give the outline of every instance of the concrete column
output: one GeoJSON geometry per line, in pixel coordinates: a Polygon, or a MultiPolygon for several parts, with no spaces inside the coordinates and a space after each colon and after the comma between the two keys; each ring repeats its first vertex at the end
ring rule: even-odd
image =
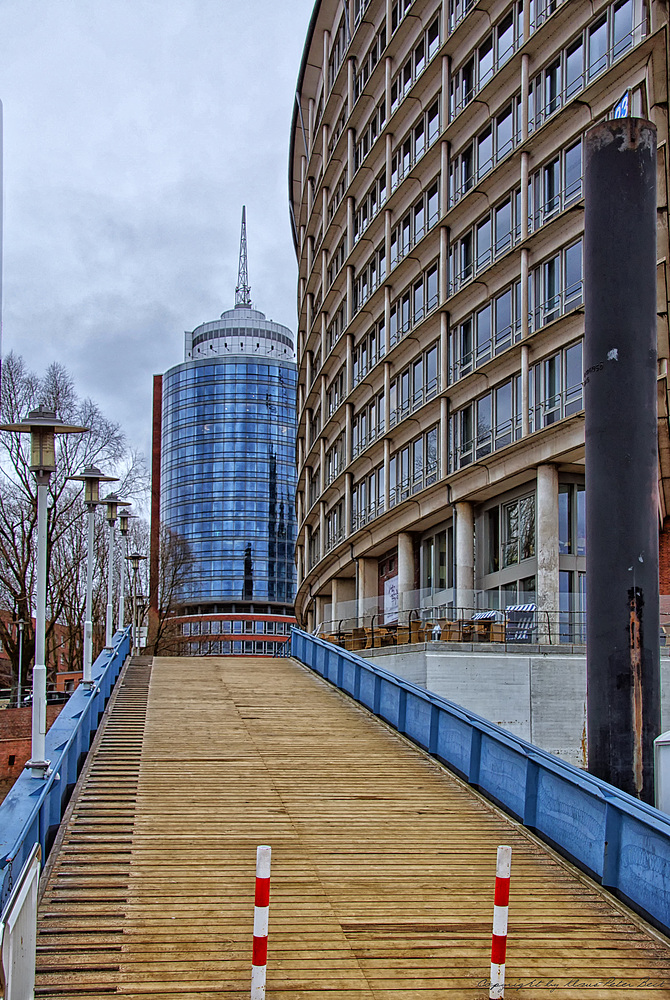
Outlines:
{"type": "Polygon", "coordinates": [[[370,619],[376,612],[376,603],[378,599],[378,564],[376,559],[370,558],[359,558],[357,562],[357,603],[359,624],[363,623],[364,618],[370,619]]]}
{"type": "Polygon", "coordinates": [[[352,113],[354,103],[355,67],[355,60],[350,57],[347,64],[347,89],[348,93],[347,97],[348,101],[348,115],[352,113]]]}
{"type": "MultiPolygon", "coordinates": [[[[557,624],[556,613],[559,609],[559,548],[558,473],[556,466],[547,464],[538,466],[537,471],[536,515],[536,538],[537,572],[536,584],[537,606],[539,611],[549,612],[549,622],[553,633],[557,624]]],[[[540,630],[545,631],[546,624],[539,615],[540,630]]]]}
{"type": "Polygon", "coordinates": [[[440,401],[440,461],[439,478],[444,478],[449,474],[448,465],[448,400],[446,396],[441,396],[440,401]]]}
{"type": "Polygon", "coordinates": [[[392,149],[393,137],[391,133],[387,133],[385,143],[385,159],[386,175],[385,179],[386,189],[386,194],[387,200],[390,196],[391,192],[392,155],[392,149]]]}
{"type": "MultiPolygon", "coordinates": [[[[311,331],[313,319],[313,293],[307,293],[306,302],[306,328],[308,337],[311,331]]],[[[309,244],[311,237],[308,240],[308,257],[309,255],[309,244]]]]}
{"type": "Polygon", "coordinates": [[[353,404],[349,402],[345,404],[345,448],[344,463],[345,467],[351,463],[352,459],[352,453],[353,437],[352,433],[353,411],[353,404]]]}
{"type": "Polygon", "coordinates": [[[384,510],[388,512],[390,505],[390,481],[389,483],[390,470],[391,442],[387,437],[384,441],[384,510]]]}
{"type": "Polygon", "coordinates": [[[392,214],[390,210],[386,209],[384,212],[385,236],[385,255],[387,271],[387,275],[390,272],[392,264],[391,263],[391,228],[392,214]]]}
{"type": "Polygon", "coordinates": [[[306,351],[305,380],[305,386],[307,393],[311,387],[313,379],[312,369],[313,361],[313,351],[306,351]]]}
{"type": "Polygon", "coordinates": [[[353,475],[350,473],[346,473],[344,481],[345,488],[344,505],[344,538],[348,537],[351,533],[351,507],[352,501],[353,475]]]}
{"type": "Polygon", "coordinates": [[[474,607],[474,520],[473,505],[469,502],[459,502],[455,505],[456,511],[455,545],[456,553],[456,604],[459,609],[465,609],[466,617],[474,607]]]}
{"type": "MultiPolygon", "coordinates": [[[[385,59],[385,101],[387,121],[391,116],[391,94],[392,72],[392,59],[388,55],[385,59]]],[[[391,35],[388,34],[388,26],[387,28],[387,44],[391,35]]],[[[387,195],[389,190],[387,186],[387,195]]]]}
{"type": "Polygon", "coordinates": [[[322,494],[325,489],[326,468],[325,453],[325,439],[322,435],[319,440],[320,454],[320,488],[319,492],[322,494]]]}
{"type": "MultiPolygon", "coordinates": [[[[521,114],[522,118],[521,127],[521,134],[522,142],[528,138],[529,131],[528,122],[529,98],[529,57],[527,53],[523,53],[521,67],[521,114]]],[[[526,25],[526,14],[530,9],[530,4],[524,4],[524,29],[526,25]]],[[[528,34],[524,34],[524,41],[528,39],[528,34]]]]}
{"type": "Polygon", "coordinates": [[[406,532],[400,532],[397,539],[398,579],[399,611],[408,611],[416,606],[414,560],[414,548],[412,536],[406,532]]]}
{"type": "Polygon", "coordinates": [[[343,629],[348,627],[350,623],[350,619],[354,616],[354,610],[356,607],[356,593],[357,581],[353,578],[334,578],[332,581],[332,604],[333,610],[332,615],[336,625],[343,619],[342,625],[343,629]]]}
{"type": "Polygon", "coordinates": [[[444,304],[448,296],[448,259],[449,231],[448,227],[442,226],[440,230],[439,255],[439,279],[438,300],[440,304],[444,304]]]}
{"type": "MultiPolygon", "coordinates": [[[[449,59],[448,55],[443,55],[441,61],[441,81],[442,97],[441,120],[443,124],[444,129],[449,121],[449,86],[450,82],[449,59]]],[[[446,37],[446,34],[441,36],[446,37]]]]}
{"type": "Polygon", "coordinates": [[[385,329],[385,354],[388,354],[391,348],[390,339],[390,327],[391,305],[391,286],[387,284],[384,288],[384,307],[385,329]]]}
{"type": "Polygon", "coordinates": [[[383,374],[384,376],[384,430],[387,435],[390,430],[390,369],[391,367],[389,362],[384,362],[383,374]]]}
{"type": "Polygon", "coordinates": [[[315,627],[322,625],[324,621],[325,597],[317,596],[314,603],[315,611],[315,627]]]}
{"type": "Polygon", "coordinates": [[[319,531],[320,535],[319,540],[319,545],[320,557],[323,558],[326,553],[326,505],[324,501],[321,501],[319,505],[319,531]]]}
{"type": "Polygon", "coordinates": [[[314,612],[313,605],[311,605],[307,612],[307,631],[310,635],[312,633],[315,627],[314,620],[314,612]]]}
{"type": "Polygon", "coordinates": [[[348,165],[347,184],[350,184],[354,176],[355,164],[355,131],[352,127],[347,130],[347,161],[348,165]]]}
{"type": "Polygon", "coordinates": [[[347,395],[353,390],[353,362],[354,340],[353,334],[346,334],[346,388],[345,392],[347,395]]]}
{"type": "Polygon", "coordinates": [[[438,391],[443,392],[449,384],[448,371],[448,313],[442,312],[440,315],[440,348],[439,371],[440,383],[439,381],[438,391]]]}
{"type": "Polygon", "coordinates": [[[448,208],[448,192],[449,170],[449,143],[443,140],[440,144],[440,195],[439,202],[440,217],[444,217],[448,208]]]}
{"type": "Polygon", "coordinates": [[[350,196],[347,199],[347,247],[349,253],[354,245],[354,198],[350,196]]]}
{"type": "Polygon", "coordinates": [[[297,584],[299,585],[304,578],[304,563],[303,546],[297,544],[295,554],[296,570],[297,584]]]}

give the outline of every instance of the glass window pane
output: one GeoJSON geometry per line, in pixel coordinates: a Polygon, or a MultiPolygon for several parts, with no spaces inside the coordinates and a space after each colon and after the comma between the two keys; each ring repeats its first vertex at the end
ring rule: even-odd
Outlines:
{"type": "Polygon", "coordinates": [[[499,160],[513,149],[513,121],[512,106],[510,105],[502,114],[498,116],[496,123],[496,159],[499,160]]]}
{"type": "Polygon", "coordinates": [[[477,225],[476,232],[476,262],[478,270],[488,265],[491,261],[491,220],[489,216],[477,225]]]}
{"type": "Polygon", "coordinates": [[[488,173],[492,168],[493,162],[492,130],[490,126],[478,137],[477,143],[478,151],[478,179],[480,179],[488,173]]]}
{"type": "Polygon", "coordinates": [[[479,83],[480,89],[493,76],[493,40],[491,35],[480,45],[478,52],[478,71],[479,83]]]}
{"type": "Polygon", "coordinates": [[[486,307],[478,312],[476,318],[476,338],[477,364],[480,364],[491,357],[491,306],[490,302],[486,307]]]}
{"type": "Polygon", "coordinates": [[[603,16],[598,22],[589,29],[588,38],[588,78],[591,79],[603,71],[607,65],[607,17],[603,16]]]}
{"type": "Polygon", "coordinates": [[[583,67],[583,62],[584,58],[582,37],[568,47],[566,55],[566,99],[568,99],[581,90],[584,84],[583,67]]]}
{"type": "Polygon", "coordinates": [[[510,288],[495,299],[495,346],[496,352],[504,349],[511,344],[512,326],[512,293],[510,288]]]}
{"type": "Polygon", "coordinates": [[[511,201],[508,199],[505,203],[497,207],[495,211],[495,249],[496,255],[502,253],[511,246],[511,232],[512,228],[511,209],[511,201]]]}
{"type": "Polygon", "coordinates": [[[565,152],[565,175],[564,198],[566,206],[572,201],[580,198],[582,193],[582,172],[581,149],[581,140],[565,152]]]}
{"type": "Polygon", "coordinates": [[[558,508],[559,532],[559,554],[571,554],[570,512],[571,486],[567,485],[559,485],[558,508]]]}
{"type": "Polygon", "coordinates": [[[621,0],[621,2],[615,4],[613,18],[613,50],[612,55],[614,59],[618,58],[621,54],[631,47],[633,40],[632,32],[633,28],[633,0],[621,0]]]}

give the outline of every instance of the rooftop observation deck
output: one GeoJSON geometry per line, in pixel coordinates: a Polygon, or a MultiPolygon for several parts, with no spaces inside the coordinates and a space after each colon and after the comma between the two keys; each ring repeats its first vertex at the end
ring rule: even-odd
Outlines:
{"type": "Polygon", "coordinates": [[[57,998],[106,997],[247,998],[249,993],[256,846],[269,843],[273,849],[267,1000],[298,1000],[325,994],[345,1000],[485,998],[488,994],[495,857],[498,844],[513,845],[506,990],[509,997],[650,1000],[670,997],[670,945],[666,939],[436,761],[296,660],[240,658],[130,660],[116,687],[47,864],[39,918],[36,996],[57,998]]]}

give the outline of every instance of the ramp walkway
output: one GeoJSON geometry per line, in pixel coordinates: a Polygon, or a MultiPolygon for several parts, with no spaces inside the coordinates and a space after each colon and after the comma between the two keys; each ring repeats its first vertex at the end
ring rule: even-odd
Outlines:
{"type": "Polygon", "coordinates": [[[513,845],[506,996],[526,998],[659,1000],[670,997],[670,949],[668,942],[442,767],[295,660],[239,658],[133,660],[118,686],[65,820],[46,877],[39,919],[37,997],[107,997],[248,998],[249,992],[256,846],[269,843],[273,849],[267,1000],[307,1000],[323,994],[345,1000],[427,1000],[487,997],[496,848],[501,842],[513,845]]]}

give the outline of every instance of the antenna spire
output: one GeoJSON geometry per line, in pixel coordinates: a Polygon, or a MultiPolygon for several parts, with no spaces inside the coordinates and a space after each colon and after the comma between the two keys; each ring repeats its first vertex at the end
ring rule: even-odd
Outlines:
{"type": "Polygon", "coordinates": [[[248,279],[247,258],[246,215],[246,209],[243,205],[242,214],[240,249],[239,258],[238,281],[235,293],[235,307],[252,308],[251,291],[248,279]]]}

